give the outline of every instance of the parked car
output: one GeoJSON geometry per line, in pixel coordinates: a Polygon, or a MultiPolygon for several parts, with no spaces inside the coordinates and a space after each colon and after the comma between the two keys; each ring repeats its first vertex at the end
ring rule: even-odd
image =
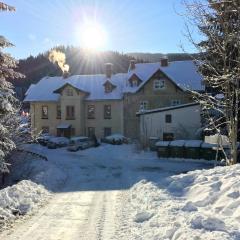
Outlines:
{"type": "Polygon", "coordinates": [[[52,138],[54,137],[48,134],[42,134],[37,138],[37,142],[42,145],[45,146],[46,146],[51,138],[52,138]]]}
{"type": "Polygon", "coordinates": [[[88,137],[80,136],[82,137],[77,137],[71,138],[69,145],[67,149],[69,151],[75,151],[82,150],[95,146],[95,142],[91,139],[88,137]]]}
{"type": "Polygon", "coordinates": [[[50,138],[47,144],[47,146],[49,149],[53,149],[57,148],[64,147],[68,146],[69,142],[69,139],[64,137],[53,137],[55,138],[50,138]]]}
{"type": "Polygon", "coordinates": [[[123,143],[128,143],[128,139],[122,135],[120,134],[113,134],[111,135],[106,137],[100,140],[103,142],[115,145],[119,145],[123,143]]]}

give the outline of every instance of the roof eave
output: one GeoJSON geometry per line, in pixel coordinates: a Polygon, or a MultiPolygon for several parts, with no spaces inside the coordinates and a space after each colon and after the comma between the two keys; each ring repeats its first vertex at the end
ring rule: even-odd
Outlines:
{"type": "Polygon", "coordinates": [[[82,89],[78,88],[75,86],[69,83],[65,83],[64,85],[57,89],[52,92],[55,93],[60,94],[60,93],[64,87],[65,88],[67,86],[71,86],[72,87],[78,91],[84,92],[88,94],[91,94],[89,92],[82,89]]]}

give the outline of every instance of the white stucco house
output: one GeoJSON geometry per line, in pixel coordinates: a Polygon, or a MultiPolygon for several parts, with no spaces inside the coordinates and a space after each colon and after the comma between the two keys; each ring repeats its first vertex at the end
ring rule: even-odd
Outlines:
{"type": "Polygon", "coordinates": [[[140,138],[144,141],[152,137],[156,137],[161,140],[166,141],[184,139],[198,139],[197,132],[201,127],[201,109],[199,103],[187,103],[189,104],[184,104],[173,106],[143,111],[137,112],[137,116],[139,117],[140,127],[140,138]]]}

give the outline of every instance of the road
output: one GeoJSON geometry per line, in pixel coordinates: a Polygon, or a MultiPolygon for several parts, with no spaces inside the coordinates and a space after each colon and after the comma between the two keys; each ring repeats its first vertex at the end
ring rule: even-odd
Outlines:
{"type": "Polygon", "coordinates": [[[122,153],[116,154],[116,151],[111,152],[99,149],[89,150],[86,155],[84,151],[76,153],[70,153],[65,150],[44,150],[49,160],[57,165],[67,173],[68,177],[66,182],[63,186],[53,193],[51,200],[34,215],[15,225],[13,228],[0,234],[0,240],[85,240],[99,240],[120,239],[122,235],[121,230],[124,228],[121,226],[123,217],[124,200],[127,194],[127,180],[122,160],[118,158],[122,153]]]}
{"type": "Polygon", "coordinates": [[[119,195],[119,191],[108,191],[104,192],[90,191],[83,191],[85,192],[63,193],[56,194],[52,200],[33,217],[13,230],[8,234],[1,236],[1,240],[13,240],[17,239],[28,240],[57,240],[66,239],[77,240],[81,239],[86,240],[114,239],[116,229],[114,228],[118,224],[115,219],[117,199],[119,195]]]}
{"type": "MultiPolygon", "coordinates": [[[[135,145],[130,145],[114,146],[105,144],[99,147],[73,153],[67,151],[63,149],[50,150],[39,145],[31,145],[31,148],[34,152],[43,154],[47,156],[50,164],[60,169],[67,177],[65,183],[55,189],[51,189],[47,183],[46,188],[53,191],[51,200],[43,207],[36,211],[34,215],[28,217],[14,224],[11,229],[3,232],[0,236],[0,240],[111,240],[123,240],[138,239],[139,234],[145,236],[141,223],[134,223],[136,209],[132,204],[132,199],[136,197],[131,188],[136,183],[142,180],[151,181],[157,181],[162,178],[164,183],[172,175],[183,173],[191,170],[204,168],[207,166],[197,162],[183,162],[164,160],[159,160],[154,152],[137,152],[135,145]]],[[[144,207],[148,207],[146,203],[148,199],[143,198],[143,203],[144,207]]]]}

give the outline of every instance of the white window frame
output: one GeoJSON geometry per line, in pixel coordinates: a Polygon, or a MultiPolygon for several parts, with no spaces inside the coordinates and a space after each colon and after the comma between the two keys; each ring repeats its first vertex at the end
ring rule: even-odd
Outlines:
{"type": "Polygon", "coordinates": [[[173,99],[172,101],[171,99],[171,106],[176,106],[181,104],[181,100],[177,99],[173,99]]]}
{"type": "Polygon", "coordinates": [[[165,88],[165,80],[163,79],[156,79],[155,81],[154,79],[153,85],[153,89],[156,90],[160,90],[165,88]]]}
{"type": "Polygon", "coordinates": [[[133,79],[132,81],[132,85],[133,87],[137,87],[138,85],[138,80],[137,79],[133,79]]]}
{"type": "Polygon", "coordinates": [[[148,108],[148,101],[141,101],[140,103],[139,110],[142,111],[149,109],[148,108]]]}

